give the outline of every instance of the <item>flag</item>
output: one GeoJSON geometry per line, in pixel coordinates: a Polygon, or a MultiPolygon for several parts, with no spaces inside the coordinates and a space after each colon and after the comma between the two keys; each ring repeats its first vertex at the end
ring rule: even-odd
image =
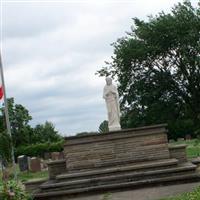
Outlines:
{"type": "Polygon", "coordinates": [[[4,94],[3,90],[3,86],[2,81],[0,76],[0,101],[3,97],[3,93],[4,94]]]}

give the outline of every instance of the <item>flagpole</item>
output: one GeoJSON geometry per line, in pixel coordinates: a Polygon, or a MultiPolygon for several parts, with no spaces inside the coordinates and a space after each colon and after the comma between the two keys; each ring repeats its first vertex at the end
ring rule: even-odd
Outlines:
{"type": "Polygon", "coordinates": [[[3,90],[4,101],[5,109],[5,115],[6,123],[7,131],[11,139],[11,153],[12,161],[14,169],[14,178],[17,179],[16,165],[15,161],[14,150],[12,137],[11,130],[10,122],[9,118],[8,105],[6,96],[5,85],[3,70],[2,60],[1,53],[0,51],[0,73],[2,82],[3,90]]]}

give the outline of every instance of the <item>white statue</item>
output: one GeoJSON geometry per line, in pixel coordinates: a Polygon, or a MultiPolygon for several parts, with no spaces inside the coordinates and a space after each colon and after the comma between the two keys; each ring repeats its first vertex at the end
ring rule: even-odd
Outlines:
{"type": "Polygon", "coordinates": [[[104,100],[105,98],[107,108],[108,116],[108,125],[109,131],[121,130],[120,121],[120,114],[119,101],[119,97],[117,89],[112,83],[112,79],[108,77],[106,77],[106,84],[104,88],[103,95],[104,100]]]}

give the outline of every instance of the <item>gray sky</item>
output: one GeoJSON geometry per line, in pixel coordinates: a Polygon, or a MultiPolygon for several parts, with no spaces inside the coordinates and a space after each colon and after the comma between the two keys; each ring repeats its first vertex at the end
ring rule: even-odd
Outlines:
{"type": "Polygon", "coordinates": [[[137,17],[141,19],[146,19],[149,14],[156,14],[162,10],[168,12],[173,5],[182,0],[143,0],[121,1],[117,0],[113,1],[66,1],[17,1],[1,0],[1,44],[7,92],[7,97],[14,97],[16,102],[21,104],[28,108],[33,119],[32,124],[43,123],[47,120],[53,122],[57,130],[64,135],[71,135],[78,132],[89,131],[97,131],[100,123],[107,118],[105,104],[102,98],[102,91],[104,84],[104,78],[100,78],[94,73],[104,65],[104,61],[109,60],[113,53],[113,48],[109,45],[120,37],[124,36],[126,31],[129,31],[132,24],[132,18],[137,17]]]}

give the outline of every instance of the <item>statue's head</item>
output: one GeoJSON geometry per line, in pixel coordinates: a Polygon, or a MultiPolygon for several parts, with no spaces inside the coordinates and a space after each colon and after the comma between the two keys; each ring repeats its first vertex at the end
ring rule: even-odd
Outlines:
{"type": "Polygon", "coordinates": [[[106,77],[106,83],[107,85],[111,85],[112,83],[112,79],[110,77],[106,77]]]}

